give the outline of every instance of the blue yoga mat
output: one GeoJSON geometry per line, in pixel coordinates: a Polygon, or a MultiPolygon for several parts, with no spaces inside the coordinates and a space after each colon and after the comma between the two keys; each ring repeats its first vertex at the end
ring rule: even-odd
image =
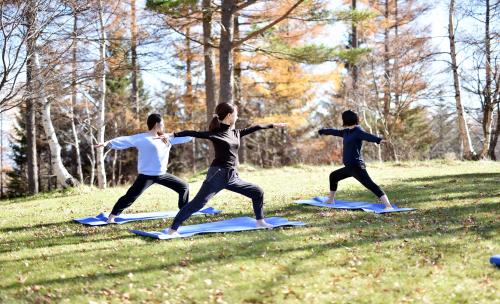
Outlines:
{"type": "Polygon", "coordinates": [[[394,209],[388,210],[384,210],[385,207],[384,204],[377,204],[365,202],[352,202],[348,201],[336,200],[335,204],[327,204],[323,203],[329,198],[325,197],[316,197],[309,200],[299,200],[294,203],[301,204],[305,204],[320,207],[325,207],[335,209],[360,209],[364,211],[379,214],[397,212],[411,211],[416,209],[414,208],[399,208],[394,204],[394,209]]]}
{"type": "Polygon", "coordinates": [[[498,267],[500,267],[500,253],[499,255],[495,255],[490,258],[490,263],[497,266],[498,267]]]}
{"type": "MultiPolygon", "coordinates": [[[[178,211],[161,211],[159,212],[140,213],[134,214],[122,214],[115,218],[116,224],[122,224],[135,221],[149,220],[156,219],[171,218],[175,217],[178,211]]],[[[94,217],[86,217],[73,220],[82,224],[94,226],[107,225],[106,221],[110,213],[102,213],[94,217]]],[[[198,212],[194,213],[194,215],[202,215],[217,214],[222,212],[211,207],[203,209],[198,212]]]]}
{"type": "MultiPolygon", "coordinates": [[[[197,234],[210,233],[215,233],[234,232],[261,229],[256,227],[256,220],[250,217],[240,217],[226,220],[187,226],[182,226],[177,230],[181,237],[189,237],[197,234]]],[[[306,223],[295,221],[288,221],[287,219],[279,217],[271,217],[265,219],[267,223],[273,225],[273,228],[283,226],[302,226],[306,223]]],[[[129,230],[135,234],[160,239],[168,239],[179,238],[179,236],[175,237],[170,236],[167,234],[168,228],[159,232],[153,231],[149,232],[134,230],[129,230]]]]}

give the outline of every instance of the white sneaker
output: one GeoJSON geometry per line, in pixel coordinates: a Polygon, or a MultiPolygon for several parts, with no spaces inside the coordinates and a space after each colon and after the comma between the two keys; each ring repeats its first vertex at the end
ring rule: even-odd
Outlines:
{"type": "Polygon", "coordinates": [[[115,217],[116,219],[116,215],[110,214],[108,217],[107,221],[105,222],[108,224],[116,224],[115,217]]]}
{"type": "Polygon", "coordinates": [[[257,220],[256,223],[256,227],[259,228],[265,229],[269,229],[273,228],[273,225],[270,224],[264,221],[266,220],[262,219],[261,220],[257,220]]]}

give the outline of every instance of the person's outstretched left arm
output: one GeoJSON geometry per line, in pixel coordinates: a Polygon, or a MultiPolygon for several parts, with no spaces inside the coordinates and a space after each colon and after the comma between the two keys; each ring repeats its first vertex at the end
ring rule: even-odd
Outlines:
{"type": "Polygon", "coordinates": [[[249,127],[248,128],[240,129],[240,137],[242,137],[257,131],[259,130],[273,128],[283,128],[287,126],[287,124],[285,123],[276,123],[272,124],[260,124],[249,127]]]}
{"type": "Polygon", "coordinates": [[[379,137],[364,131],[365,130],[359,129],[358,130],[358,138],[365,141],[372,142],[379,144],[383,141],[384,141],[383,138],[381,138],[379,137]]]}

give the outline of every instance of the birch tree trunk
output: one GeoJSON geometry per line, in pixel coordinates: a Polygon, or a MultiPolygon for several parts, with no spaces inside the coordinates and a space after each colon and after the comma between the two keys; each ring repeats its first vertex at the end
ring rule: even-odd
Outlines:
{"type": "Polygon", "coordinates": [[[64,188],[78,185],[78,181],[74,179],[72,175],[67,170],[62,162],[61,153],[61,147],[58,141],[51,118],[51,103],[46,96],[45,87],[46,87],[42,76],[40,63],[38,54],[35,50],[34,59],[35,70],[37,74],[38,81],[37,82],[38,92],[40,103],[42,107],[42,120],[45,133],[49,144],[51,160],[51,167],[54,174],[56,175],[58,184],[64,188]]]}
{"type": "Polygon", "coordinates": [[[83,174],[81,158],[79,139],[78,134],[76,128],[76,124],[74,110],[76,106],[77,84],[77,44],[78,16],[76,11],[74,7],[73,12],[73,19],[72,48],[72,68],[71,91],[71,95],[70,116],[72,133],[74,140],[74,145],[76,154],[77,170],[78,178],[80,183],[83,183],[83,174]]]}
{"type": "MultiPolygon", "coordinates": [[[[98,127],[97,142],[104,142],[105,130],[105,113],[106,91],[106,36],[104,24],[103,0],[99,0],[98,5],[99,5],[100,49],[100,67],[99,71],[101,74],[101,96],[98,105],[98,114],[97,123],[98,127]]],[[[97,151],[97,173],[98,187],[102,189],[106,187],[107,183],[106,178],[105,166],[104,147],[100,147],[96,149],[97,151]]]]}
{"type": "Polygon", "coordinates": [[[465,114],[464,107],[461,100],[461,93],[459,77],[458,72],[458,66],[456,56],[455,36],[454,27],[454,22],[453,17],[455,9],[455,0],[450,0],[449,9],[449,20],[448,29],[450,48],[451,66],[453,77],[457,115],[460,137],[462,142],[463,150],[463,158],[469,160],[475,158],[475,152],[472,143],[467,123],[465,118],[465,114]]]}

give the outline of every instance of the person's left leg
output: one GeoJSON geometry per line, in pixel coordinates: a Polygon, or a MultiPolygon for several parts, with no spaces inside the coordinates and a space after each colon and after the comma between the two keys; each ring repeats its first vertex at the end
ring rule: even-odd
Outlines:
{"type": "Polygon", "coordinates": [[[329,204],[335,203],[335,197],[338,185],[338,182],[342,180],[352,176],[350,171],[347,167],[343,167],[332,172],[331,173],[329,177],[330,187],[330,191],[329,196],[326,202],[324,203],[329,204]]]}
{"type": "Polygon", "coordinates": [[[262,189],[258,186],[243,180],[239,177],[237,172],[234,172],[233,175],[225,189],[240,194],[249,198],[252,200],[254,213],[257,221],[257,227],[262,228],[270,228],[273,226],[265,222],[263,212],[263,204],[264,193],[262,189]]]}
{"type": "Polygon", "coordinates": [[[178,208],[181,209],[188,203],[189,199],[189,187],[188,183],[174,175],[167,173],[157,177],[154,182],[171,189],[178,193],[178,208]]]}
{"type": "Polygon", "coordinates": [[[384,204],[386,209],[392,209],[393,207],[390,202],[387,196],[378,185],[374,182],[373,181],[369,175],[366,169],[359,167],[352,169],[352,173],[353,177],[357,179],[360,183],[368,189],[378,197],[380,201],[384,204]]]}

